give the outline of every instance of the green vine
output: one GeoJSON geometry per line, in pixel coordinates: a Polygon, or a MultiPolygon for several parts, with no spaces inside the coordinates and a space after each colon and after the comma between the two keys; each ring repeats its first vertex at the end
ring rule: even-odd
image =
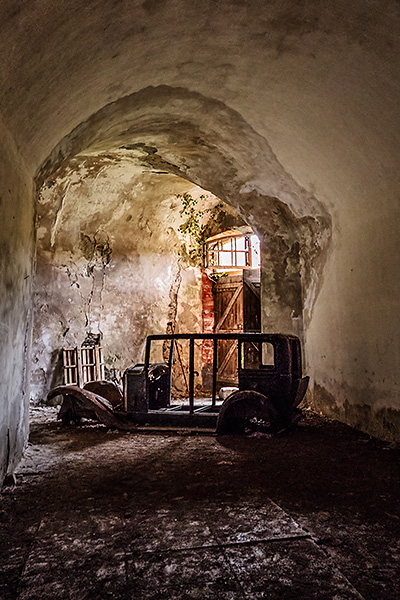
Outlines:
{"type": "Polygon", "coordinates": [[[211,280],[216,282],[220,279],[228,275],[228,273],[226,272],[213,272],[215,273],[210,273],[208,276],[211,280]]]}
{"type": "Polygon", "coordinates": [[[217,214],[222,207],[222,203],[210,208],[201,211],[197,207],[199,200],[205,202],[209,197],[205,195],[200,195],[199,199],[194,198],[188,193],[177,195],[183,205],[180,214],[186,220],[179,226],[178,231],[186,236],[189,239],[188,250],[185,245],[183,249],[184,258],[187,258],[188,262],[193,265],[202,265],[204,244],[209,236],[212,226],[212,222],[217,220],[217,214]],[[206,224],[202,224],[202,219],[206,214],[210,214],[210,218],[206,224]]]}

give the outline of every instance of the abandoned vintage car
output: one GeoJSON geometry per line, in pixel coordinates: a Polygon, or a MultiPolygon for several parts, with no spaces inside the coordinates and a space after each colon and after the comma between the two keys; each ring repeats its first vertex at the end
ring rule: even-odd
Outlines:
{"type": "Polygon", "coordinates": [[[123,390],[111,382],[95,381],[88,383],[82,388],[75,385],[61,385],[50,391],[49,399],[60,395],[64,397],[59,416],[65,424],[72,422],[79,423],[82,417],[94,418],[108,426],[123,429],[132,429],[139,426],[155,426],[190,427],[211,429],[220,434],[258,432],[275,434],[295,424],[302,415],[298,407],[306,391],[309,378],[302,376],[302,365],[300,341],[293,335],[253,333],[188,334],[152,335],[147,337],[144,362],[126,369],[123,378],[123,390]],[[204,343],[212,344],[213,351],[211,387],[209,396],[199,393],[195,383],[195,348],[204,343]],[[230,353],[236,361],[237,375],[237,387],[222,401],[224,389],[218,384],[218,344],[231,343],[230,353]],[[186,398],[174,398],[172,376],[179,344],[188,343],[187,394],[186,398]],[[153,348],[156,343],[162,343],[162,355],[167,361],[151,362],[153,348]]]}

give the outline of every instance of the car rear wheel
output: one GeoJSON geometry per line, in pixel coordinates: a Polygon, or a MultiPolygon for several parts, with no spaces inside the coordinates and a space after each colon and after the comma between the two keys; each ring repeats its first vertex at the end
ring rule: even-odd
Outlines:
{"type": "Polygon", "coordinates": [[[256,432],[260,432],[272,435],[276,433],[278,422],[278,414],[272,402],[264,395],[255,391],[249,390],[233,392],[224,402],[219,413],[216,430],[217,434],[239,434],[256,432]]]}

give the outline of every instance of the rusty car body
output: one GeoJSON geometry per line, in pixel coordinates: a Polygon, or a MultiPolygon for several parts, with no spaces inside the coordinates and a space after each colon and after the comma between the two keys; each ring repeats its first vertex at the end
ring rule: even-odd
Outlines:
{"type": "Polygon", "coordinates": [[[305,394],[309,377],[302,377],[302,362],[300,341],[296,336],[279,334],[249,333],[199,334],[178,334],[152,335],[147,337],[144,362],[127,369],[123,377],[123,391],[109,382],[91,382],[82,389],[77,386],[65,385],[54,388],[49,395],[49,399],[61,394],[64,398],[59,417],[66,423],[72,421],[78,423],[81,417],[90,415],[106,425],[123,429],[132,429],[139,426],[162,426],[203,428],[215,430],[218,434],[260,432],[275,434],[295,424],[302,415],[298,407],[305,394]],[[217,398],[217,348],[220,341],[233,340],[237,346],[237,390],[231,393],[222,404],[217,398]],[[195,344],[208,340],[213,346],[212,379],[211,397],[195,399],[195,344]],[[186,341],[189,346],[188,384],[187,398],[182,402],[174,402],[172,396],[172,374],[177,344],[186,341]],[[152,348],[156,342],[162,342],[168,360],[160,362],[151,362],[152,348]]]}

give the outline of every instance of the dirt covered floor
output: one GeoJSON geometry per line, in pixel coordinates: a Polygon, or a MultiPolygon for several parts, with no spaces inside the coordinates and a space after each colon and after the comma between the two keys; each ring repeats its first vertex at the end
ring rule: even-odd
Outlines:
{"type": "Polygon", "coordinates": [[[296,429],[277,438],[199,435],[190,432],[132,433],[107,430],[104,426],[62,427],[55,421],[55,409],[34,409],[29,447],[14,484],[2,489],[0,515],[0,600],[95,599],[207,599],[380,600],[400,599],[400,571],[399,450],[391,444],[377,441],[350,428],[309,414],[296,429]]]}

